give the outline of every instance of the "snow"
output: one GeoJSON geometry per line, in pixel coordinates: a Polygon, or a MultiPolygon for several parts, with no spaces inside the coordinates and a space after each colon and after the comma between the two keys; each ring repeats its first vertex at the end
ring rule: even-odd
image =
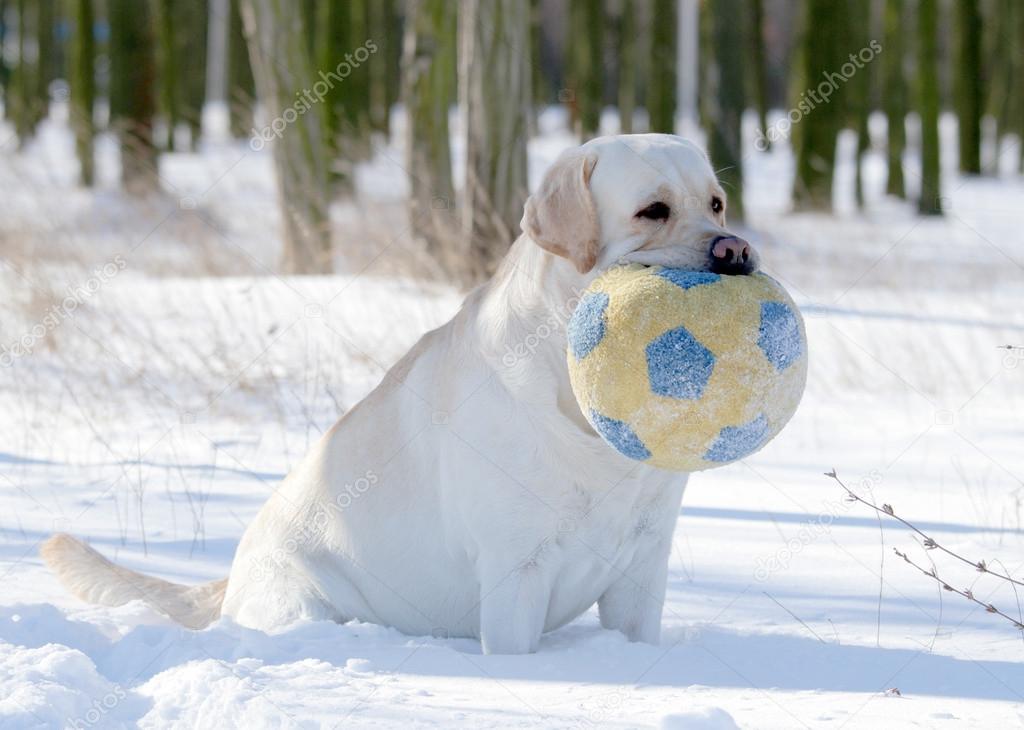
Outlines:
{"type": "MultiPolygon", "coordinates": [[[[798,414],[779,437],[751,459],[695,476],[686,492],[673,546],[661,645],[632,644],[599,626],[595,610],[544,638],[535,656],[483,656],[476,641],[404,634],[371,624],[307,623],[268,636],[221,620],[203,632],[187,632],[138,603],[112,609],[84,605],[67,595],[40,563],[37,544],[55,530],[72,531],[124,565],[174,581],[199,582],[226,576],[239,535],[279,480],[342,412],[356,403],[423,332],[447,319],[459,306],[459,292],[426,278],[416,242],[401,231],[402,150],[384,146],[361,170],[359,203],[335,206],[338,275],[315,278],[274,277],[276,212],[268,158],[240,143],[205,144],[199,155],[169,154],[160,166],[165,192],[138,206],[116,191],[111,140],[101,143],[99,189],[76,190],[71,144],[59,110],[23,153],[2,147],[0,344],[7,346],[42,321],[51,304],[97,277],[100,287],[30,340],[30,351],[0,373],[0,707],[0,727],[558,727],[573,728],[1010,727],[1024,724],[1024,642],[1016,629],[916,573],[890,551],[897,547],[1015,617],[1022,609],[1010,587],[916,544],[909,530],[848,501],[824,472],[832,468],[860,494],[886,504],[953,550],[1022,575],[1024,352],[997,348],[1024,344],[1024,185],[1007,144],[999,179],[962,179],[944,165],[948,215],[940,220],[919,220],[908,204],[884,198],[884,155],[874,152],[866,165],[869,210],[853,212],[850,159],[839,169],[839,216],[793,215],[784,195],[793,160],[785,143],[748,157],[748,236],[805,313],[810,355],[808,390],[798,414]],[[95,274],[120,254],[127,264],[109,275],[95,274]]],[[[571,139],[558,113],[546,113],[530,148],[532,181],[571,139]]],[[[947,161],[956,129],[943,119],[947,161]]],[[[914,155],[907,154],[907,178],[913,183],[914,155]]]]}

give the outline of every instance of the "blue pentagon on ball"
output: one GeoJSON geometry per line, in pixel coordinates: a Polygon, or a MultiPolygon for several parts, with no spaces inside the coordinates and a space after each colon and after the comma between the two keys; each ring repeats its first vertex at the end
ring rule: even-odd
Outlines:
{"type": "Polygon", "coordinates": [[[603,292],[588,292],[581,299],[569,323],[567,335],[570,349],[577,359],[582,359],[594,349],[604,336],[605,330],[605,324],[604,315],[609,299],[608,295],[603,292]]]}
{"type": "Polygon", "coordinates": [[[693,271],[678,269],[664,268],[657,272],[657,275],[685,290],[699,285],[716,283],[721,279],[720,275],[711,272],[693,271]]]}
{"type": "Polygon", "coordinates": [[[804,325],[799,310],[782,286],[766,275],[730,276],[634,264],[610,269],[597,278],[582,295],[567,326],[567,361],[573,390],[580,408],[598,436],[623,457],[665,469],[690,472],[724,465],[749,456],[768,444],[791,418],[800,401],[806,381],[807,349],[804,325]]]}
{"type": "Polygon", "coordinates": [[[749,423],[738,426],[727,426],[722,428],[716,440],[703,457],[710,462],[728,463],[745,457],[755,452],[764,442],[769,432],[769,425],[766,417],[762,414],[749,423]]]}
{"type": "Polygon", "coordinates": [[[758,343],[768,359],[779,371],[784,370],[800,357],[803,349],[803,338],[797,313],[786,303],[774,301],[766,301],[761,303],[761,316],[758,343]]]}
{"type": "Polygon", "coordinates": [[[639,438],[625,422],[606,417],[595,411],[590,414],[590,419],[595,428],[606,441],[622,454],[634,460],[645,460],[652,455],[639,438]]]}
{"type": "Polygon", "coordinates": [[[646,357],[650,389],[656,394],[674,398],[687,399],[699,399],[702,395],[713,370],[715,359],[713,354],[699,342],[683,327],[677,327],[659,336],[646,347],[646,357]]]}

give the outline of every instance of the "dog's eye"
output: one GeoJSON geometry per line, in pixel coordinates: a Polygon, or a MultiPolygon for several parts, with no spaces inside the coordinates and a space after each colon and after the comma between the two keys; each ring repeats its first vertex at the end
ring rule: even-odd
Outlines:
{"type": "Polygon", "coordinates": [[[720,213],[723,209],[723,204],[722,200],[718,196],[714,196],[711,201],[711,208],[712,212],[716,214],[720,213]]]}
{"type": "Polygon", "coordinates": [[[667,220],[671,212],[669,206],[664,203],[659,201],[651,204],[636,213],[634,217],[662,221],[667,220]]]}

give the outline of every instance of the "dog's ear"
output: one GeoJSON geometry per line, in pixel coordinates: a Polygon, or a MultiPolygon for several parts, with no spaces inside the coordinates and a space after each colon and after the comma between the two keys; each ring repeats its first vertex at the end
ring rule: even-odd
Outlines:
{"type": "Polygon", "coordinates": [[[540,246],[555,254],[569,259],[580,273],[585,273],[593,268],[598,258],[600,234],[597,213],[589,187],[590,178],[597,161],[597,154],[575,149],[563,153],[547,172],[538,190],[527,200],[520,228],[540,246]]]}

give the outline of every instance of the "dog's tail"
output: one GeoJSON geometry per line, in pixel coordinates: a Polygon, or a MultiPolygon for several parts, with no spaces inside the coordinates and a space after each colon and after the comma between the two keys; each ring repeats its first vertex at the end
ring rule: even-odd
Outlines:
{"type": "Polygon", "coordinates": [[[111,562],[86,544],[68,534],[58,533],[49,538],[42,546],[40,551],[44,560],[67,590],[84,601],[107,606],[119,606],[133,600],[140,600],[177,622],[191,629],[203,629],[219,617],[227,583],[224,579],[194,586],[176,584],[126,569],[111,562]]]}

